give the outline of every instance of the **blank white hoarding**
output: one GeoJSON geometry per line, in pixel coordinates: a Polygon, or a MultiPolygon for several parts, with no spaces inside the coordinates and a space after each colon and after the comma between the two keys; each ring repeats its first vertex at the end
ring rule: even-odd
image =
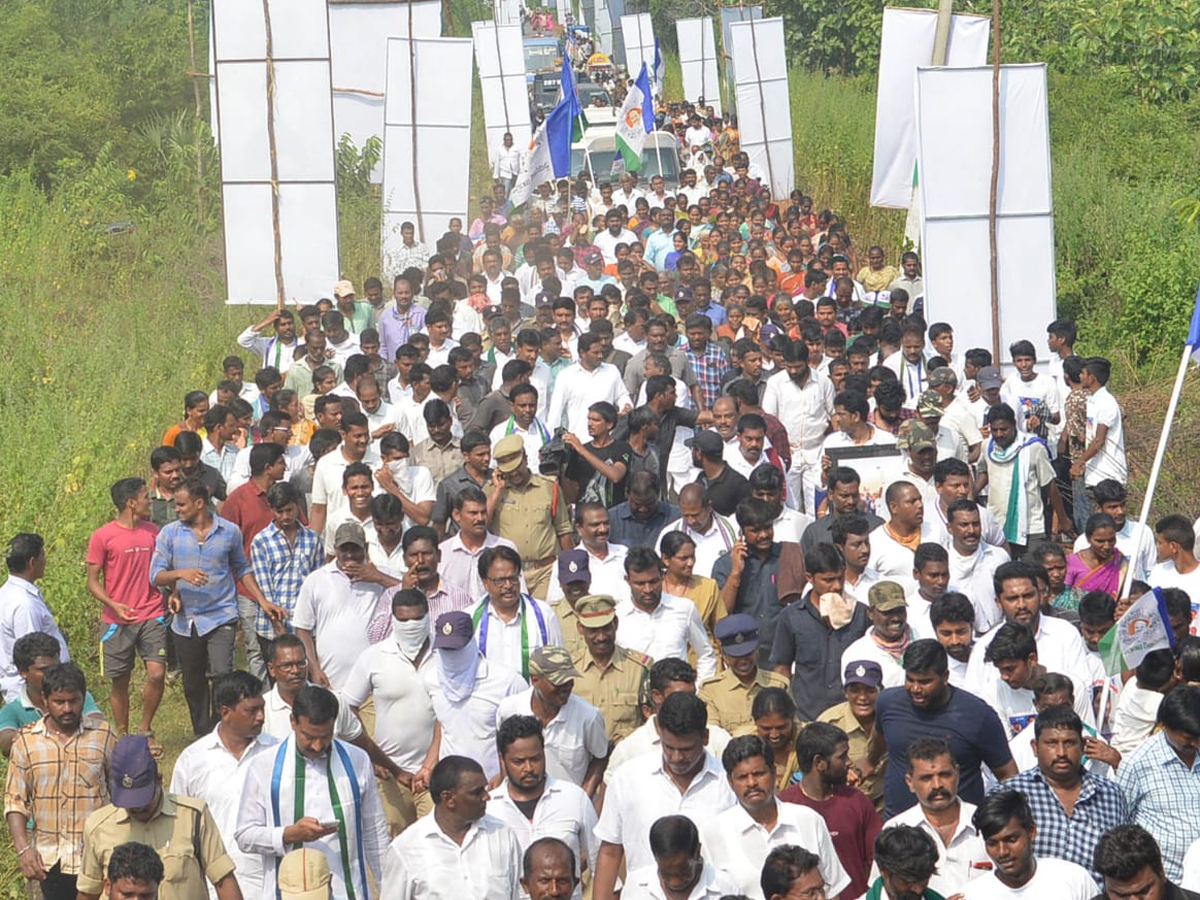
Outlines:
{"type": "Polygon", "coordinates": [[[763,11],[762,6],[756,5],[721,6],[722,50],[725,59],[727,88],[732,99],[736,89],[736,76],[734,62],[732,58],[732,39],[731,28],[734,23],[763,18],[763,11]]]}
{"type": "Polygon", "coordinates": [[[751,164],[761,168],[775,198],[785,198],[792,188],[794,180],[794,160],[783,19],[776,17],[736,22],[731,25],[732,55],[736,69],[736,103],[742,150],[748,154],[751,164]]]}
{"type": "Polygon", "coordinates": [[[654,74],[655,40],[652,21],[649,13],[621,16],[621,25],[627,70],[631,78],[636,78],[644,61],[653,88],[655,79],[654,74]]]}
{"type": "Polygon", "coordinates": [[[615,60],[616,50],[614,43],[614,21],[610,7],[610,0],[595,0],[594,9],[594,15],[595,23],[592,36],[596,46],[597,52],[605,53],[615,60]]]}
{"type": "Polygon", "coordinates": [[[451,38],[388,38],[385,119],[383,197],[384,216],[382,242],[384,271],[390,271],[391,252],[401,241],[399,227],[403,221],[414,221],[419,239],[430,246],[448,230],[449,218],[467,216],[471,135],[472,39],[451,38]]]}
{"type": "MultiPolygon", "coordinates": [[[[922,250],[927,320],[954,318],[958,346],[993,348],[990,281],[989,202],[993,148],[991,67],[973,68],[917,68],[916,100],[919,182],[923,213],[922,250]]],[[[1041,333],[1056,316],[1056,288],[1046,76],[1045,65],[1001,66],[1000,91],[1000,161],[997,200],[997,247],[1001,349],[1018,338],[1041,333]]]]}
{"type": "Polygon", "coordinates": [[[695,102],[702,99],[706,105],[712,105],[717,115],[721,115],[722,111],[714,29],[712,17],[677,19],[676,24],[684,95],[686,99],[695,102]]]}
{"type": "MultiPolygon", "coordinates": [[[[916,159],[916,128],[914,80],[917,68],[931,66],[938,14],[931,10],[899,9],[884,9],[878,86],[871,205],[907,209],[911,200],[916,159]]],[[[945,65],[956,68],[982,66],[986,63],[991,20],[981,16],[953,15],[945,65]]]]}
{"type": "Polygon", "coordinates": [[[328,21],[324,0],[268,0],[257,3],[213,0],[212,23],[216,114],[221,140],[221,162],[228,304],[305,302],[326,294],[339,277],[335,173],[328,21]]]}
{"type": "MultiPolygon", "coordinates": [[[[411,32],[421,37],[440,37],[442,27],[441,0],[420,0],[411,4],[396,2],[329,2],[329,20],[333,89],[333,107],[335,142],[347,134],[360,151],[370,138],[383,136],[384,93],[386,80],[386,40],[388,36],[407,36],[411,25],[411,32]]],[[[370,179],[377,184],[382,179],[382,166],[377,164],[370,179]]]]}
{"type": "Polygon", "coordinates": [[[519,24],[497,25],[491,22],[473,22],[472,27],[476,62],[479,73],[489,160],[493,159],[502,145],[503,136],[507,131],[513,134],[514,146],[521,148],[527,147],[531,138],[528,94],[523,46],[522,29],[519,24]]]}

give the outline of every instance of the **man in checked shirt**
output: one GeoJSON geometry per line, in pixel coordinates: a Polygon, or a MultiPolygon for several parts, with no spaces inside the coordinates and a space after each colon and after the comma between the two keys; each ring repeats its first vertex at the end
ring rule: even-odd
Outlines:
{"type": "Polygon", "coordinates": [[[84,822],[92,812],[109,802],[109,762],[116,744],[116,737],[105,722],[81,715],[87,690],[85,676],[73,663],[64,663],[45,671],[42,688],[48,715],[22,729],[13,742],[4,798],[4,812],[23,876],[39,883],[43,900],[74,900],[82,854],[84,822]],[[31,817],[35,826],[28,830],[31,817]]]}

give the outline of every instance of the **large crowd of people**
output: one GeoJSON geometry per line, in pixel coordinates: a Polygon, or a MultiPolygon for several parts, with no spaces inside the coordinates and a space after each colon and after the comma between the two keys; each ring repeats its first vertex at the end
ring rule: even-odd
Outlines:
{"type": "Polygon", "coordinates": [[[1195,898],[1200,887],[1200,638],[1191,634],[1200,587],[1193,523],[1175,510],[1148,524],[1129,517],[1122,409],[1107,388],[1109,361],[1075,354],[1076,326],[1065,318],[1011,342],[1004,355],[955,344],[954,317],[979,315],[970,298],[926,313],[919,255],[856,244],[846,224],[799,191],[773,197],[728,128],[681,111],[714,160],[669,191],[660,179],[544,184],[524,209],[511,209],[503,182],[430,247],[402,225],[403,246],[378,276],[330,285],[332,297],[274,312],[243,331],[216,384],[195,384],[140,476],[112,484],[113,520],[97,524],[87,551],[87,588],[95,599],[110,709],[99,709],[38,584],[49,561],[38,534],[11,537],[0,595],[0,749],[9,756],[4,808],[19,867],[47,900],[251,898],[426,900],[824,900],[1195,898]],[[1172,648],[1151,651],[1133,671],[1110,671],[1099,650],[1133,600],[1153,590],[1169,616],[1172,648]],[[168,770],[153,726],[160,702],[178,677],[195,738],[168,770]],[[130,683],[139,658],[144,668],[139,706],[130,683]]]}

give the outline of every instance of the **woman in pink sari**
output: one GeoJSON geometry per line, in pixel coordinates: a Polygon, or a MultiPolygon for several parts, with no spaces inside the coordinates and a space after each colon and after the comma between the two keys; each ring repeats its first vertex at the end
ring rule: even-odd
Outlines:
{"type": "Polygon", "coordinates": [[[1095,513],[1087,521],[1084,531],[1089,545],[1076,553],[1072,553],[1067,560],[1067,570],[1065,582],[1083,592],[1097,590],[1106,592],[1115,598],[1119,595],[1128,571],[1128,559],[1116,547],[1116,527],[1112,517],[1104,513],[1095,513]]]}

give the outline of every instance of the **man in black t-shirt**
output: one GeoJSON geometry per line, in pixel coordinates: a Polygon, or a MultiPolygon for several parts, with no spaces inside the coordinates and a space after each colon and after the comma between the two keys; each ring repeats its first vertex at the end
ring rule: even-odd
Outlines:
{"type": "Polygon", "coordinates": [[[584,445],[575,434],[564,432],[564,441],[573,451],[566,466],[564,492],[571,502],[597,502],[608,508],[623,503],[626,496],[625,483],[632,455],[632,449],[628,442],[613,440],[612,435],[618,416],[615,406],[607,401],[599,401],[589,407],[587,425],[589,436],[593,439],[584,445]]]}

